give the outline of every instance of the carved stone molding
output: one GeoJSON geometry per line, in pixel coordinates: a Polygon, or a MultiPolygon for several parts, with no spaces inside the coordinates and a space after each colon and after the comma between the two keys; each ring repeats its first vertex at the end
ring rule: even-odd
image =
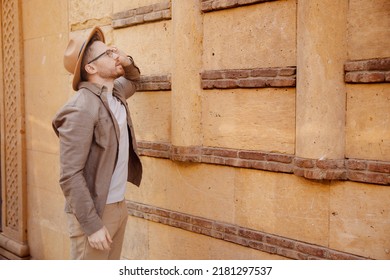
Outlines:
{"type": "Polygon", "coordinates": [[[0,236],[0,248],[3,255],[6,250],[8,256],[12,258],[25,258],[29,253],[27,244],[26,195],[25,139],[24,110],[23,73],[23,53],[21,11],[21,1],[17,0],[3,0],[1,4],[1,23],[2,61],[1,124],[1,183],[3,204],[2,207],[2,232],[0,236]]]}

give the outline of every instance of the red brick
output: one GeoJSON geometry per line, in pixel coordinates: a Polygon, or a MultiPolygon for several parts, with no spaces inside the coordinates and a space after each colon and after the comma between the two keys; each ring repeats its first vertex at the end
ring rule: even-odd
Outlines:
{"type": "Polygon", "coordinates": [[[368,168],[366,168],[370,171],[378,172],[382,173],[386,173],[390,174],[390,163],[380,162],[369,162],[368,164],[368,168]]]}
{"type": "Polygon", "coordinates": [[[225,70],[223,73],[223,77],[226,79],[236,79],[245,78],[249,77],[250,73],[250,70],[243,69],[241,70],[225,70]]]}
{"type": "Polygon", "coordinates": [[[281,78],[267,79],[266,84],[267,85],[268,85],[271,87],[294,87],[296,84],[296,79],[291,77],[287,77],[283,78],[279,77],[281,78]]]}
{"type": "Polygon", "coordinates": [[[171,90],[171,83],[169,82],[141,82],[138,87],[138,90],[141,91],[158,91],[171,90]]]}
{"type": "Polygon", "coordinates": [[[136,9],[130,9],[132,10],[128,10],[121,12],[120,12],[113,14],[113,20],[128,18],[136,15],[136,9]]]}
{"type": "Polygon", "coordinates": [[[344,168],[344,160],[334,160],[326,159],[324,160],[317,160],[316,163],[317,167],[323,169],[337,169],[344,168]]]}
{"type": "Polygon", "coordinates": [[[347,174],[348,174],[348,179],[352,181],[364,182],[366,183],[381,184],[385,185],[390,184],[390,175],[372,172],[367,172],[353,171],[349,170],[347,174]]]}
{"type": "Polygon", "coordinates": [[[277,250],[277,254],[284,257],[296,260],[305,260],[307,259],[307,255],[305,254],[303,254],[294,250],[284,249],[286,248],[279,248],[278,246],[277,250]]]}
{"type": "Polygon", "coordinates": [[[363,73],[360,79],[360,82],[365,83],[371,83],[384,82],[385,80],[385,76],[383,72],[367,72],[363,73]]]}
{"type": "Polygon", "coordinates": [[[269,154],[266,156],[266,160],[271,161],[279,162],[284,163],[291,163],[293,160],[293,156],[289,155],[277,154],[269,154]]]}
{"type": "Polygon", "coordinates": [[[141,150],[140,153],[141,156],[146,156],[150,157],[163,158],[169,159],[171,157],[171,153],[169,151],[165,151],[151,150],[145,149],[147,150],[141,150]]]}
{"type": "Polygon", "coordinates": [[[281,237],[268,235],[264,238],[266,239],[262,242],[266,243],[280,247],[291,249],[293,249],[295,246],[295,242],[291,240],[281,237]]]}
{"type": "Polygon", "coordinates": [[[136,9],[136,13],[137,15],[150,13],[153,12],[153,5],[148,5],[150,6],[146,6],[140,7],[136,9]]]}
{"type": "Polygon", "coordinates": [[[205,71],[201,73],[201,78],[206,80],[210,80],[221,79],[223,78],[223,72],[218,70],[208,70],[210,71],[205,71]]]}
{"type": "Polygon", "coordinates": [[[214,87],[214,81],[212,80],[202,80],[201,85],[203,90],[204,89],[213,89],[214,87]]]}
{"type": "Polygon", "coordinates": [[[345,71],[389,71],[390,69],[390,59],[389,57],[387,58],[379,58],[366,60],[350,61],[346,62],[344,67],[345,71]]]}
{"type": "Polygon", "coordinates": [[[365,70],[370,70],[370,71],[374,70],[385,71],[389,71],[390,69],[390,57],[386,58],[381,58],[368,60],[366,63],[367,69],[365,70]]]}
{"type": "Polygon", "coordinates": [[[228,234],[232,234],[237,235],[238,231],[238,227],[234,225],[229,225],[225,224],[224,228],[224,232],[228,234]]]}
{"type": "Polygon", "coordinates": [[[191,217],[188,215],[180,213],[174,212],[170,212],[169,217],[174,220],[180,221],[182,222],[191,223],[191,217]]]}
{"type": "Polygon", "coordinates": [[[366,62],[364,61],[347,61],[344,66],[344,70],[347,72],[352,71],[362,71],[366,69],[366,62]]]}
{"type": "Polygon", "coordinates": [[[154,142],[138,141],[137,140],[137,144],[138,148],[145,149],[150,149],[152,147],[153,143],[154,142]]]}
{"type": "Polygon", "coordinates": [[[296,249],[301,252],[306,254],[318,257],[324,258],[325,256],[325,252],[326,252],[324,248],[313,245],[303,244],[302,243],[296,245],[296,249]]]}
{"type": "Polygon", "coordinates": [[[220,157],[212,156],[202,155],[201,158],[201,162],[206,163],[221,165],[225,165],[225,159],[220,157]]]}
{"type": "Polygon", "coordinates": [[[308,179],[319,180],[323,180],[326,174],[327,173],[323,170],[318,169],[315,169],[311,170],[304,170],[303,174],[303,178],[304,177],[308,179]]]}
{"type": "Polygon", "coordinates": [[[203,148],[202,150],[202,154],[218,156],[223,157],[229,157],[236,158],[238,154],[238,152],[237,150],[221,149],[207,148],[203,148]]]}
{"type": "Polygon", "coordinates": [[[128,214],[134,217],[140,218],[144,218],[144,214],[142,212],[136,211],[132,209],[130,209],[129,211],[128,209],[128,214]]]}
{"type": "Polygon", "coordinates": [[[239,158],[245,159],[258,160],[266,160],[267,154],[265,153],[253,151],[240,151],[239,154],[239,158]]]}
{"type": "Polygon", "coordinates": [[[327,180],[346,180],[347,178],[347,171],[343,170],[327,170],[325,174],[322,179],[327,180]]]}
{"type": "Polygon", "coordinates": [[[192,226],[192,230],[191,231],[209,236],[212,236],[212,230],[210,229],[197,226],[192,226]]]}
{"type": "Polygon", "coordinates": [[[236,88],[238,87],[236,81],[234,80],[226,80],[223,79],[219,80],[215,80],[213,84],[214,86],[214,88],[223,89],[232,88],[236,88]]]}
{"type": "Polygon", "coordinates": [[[246,5],[258,3],[271,1],[273,0],[238,0],[238,4],[241,5],[246,5]]]}
{"type": "Polygon", "coordinates": [[[162,20],[163,19],[162,12],[163,11],[158,11],[156,12],[148,13],[144,15],[144,21],[147,22],[162,20]]]}
{"type": "Polygon", "coordinates": [[[262,78],[251,78],[247,79],[241,79],[237,81],[237,83],[238,87],[245,88],[261,88],[266,87],[266,80],[262,78]]]}
{"type": "Polygon", "coordinates": [[[267,162],[263,161],[253,161],[251,165],[251,168],[259,170],[267,170],[266,168],[267,162]]]}
{"type": "Polygon", "coordinates": [[[142,23],[143,21],[143,17],[141,22],[135,17],[131,17],[129,18],[113,20],[112,25],[113,23],[113,28],[119,28],[131,26],[142,23]]]}
{"type": "Polygon", "coordinates": [[[259,68],[255,69],[252,69],[251,74],[252,77],[276,77],[278,74],[279,69],[277,68],[259,68]]]}
{"type": "Polygon", "coordinates": [[[201,156],[199,155],[186,155],[172,154],[171,157],[171,159],[175,161],[186,162],[201,162],[201,156]]]}
{"type": "Polygon", "coordinates": [[[171,215],[170,211],[165,210],[161,209],[155,209],[154,213],[157,215],[161,216],[162,217],[167,217],[167,218],[171,215]]]}
{"type": "Polygon", "coordinates": [[[226,158],[225,160],[225,164],[231,166],[245,168],[252,168],[253,162],[254,161],[248,160],[237,159],[231,158],[226,158]]]}
{"type": "Polygon", "coordinates": [[[246,240],[235,235],[226,234],[223,236],[223,240],[234,243],[239,244],[245,246],[247,246],[248,243],[247,240],[246,240]]]}
{"type": "Polygon", "coordinates": [[[294,175],[301,177],[305,177],[305,171],[306,169],[295,167],[294,167],[293,171],[294,175]]]}
{"type": "Polygon", "coordinates": [[[385,174],[375,173],[371,172],[367,172],[365,180],[365,182],[376,184],[381,184],[385,185],[390,184],[390,176],[385,174]]]}
{"type": "Polygon", "coordinates": [[[383,82],[385,81],[385,77],[384,72],[350,72],[345,74],[345,82],[356,83],[374,83],[383,82]]]}
{"type": "Polygon", "coordinates": [[[365,182],[366,178],[366,174],[365,172],[357,171],[348,170],[347,175],[349,180],[353,181],[364,182],[365,182]]]}
{"type": "Polygon", "coordinates": [[[276,162],[266,162],[263,170],[271,171],[276,172],[293,173],[293,166],[289,164],[280,163],[276,162]]]}
{"type": "Polygon", "coordinates": [[[152,149],[163,151],[167,151],[171,149],[171,145],[167,143],[152,143],[152,149]]]}
{"type": "Polygon", "coordinates": [[[310,159],[296,158],[295,157],[294,163],[297,167],[308,168],[313,168],[315,165],[315,160],[310,159]]]}
{"type": "Polygon", "coordinates": [[[258,241],[260,242],[264,240],[265,236],[265,234],[260,232],[254,231],[253,230],[240,228],[238,231],[238,235],[245,238],[249,239],[253,241],[258,241]]]}
{"type": "Polygon", "coordinates": [[[211,229],[213,226],[213,222],[209,220],[193,217],[192,220],[192,224],[198,226],[205,228],[207,228],[211,229]]]}
{"type": "Polygon", "coordinates": [[[204,12],[208,12],[213,10],[212,6],[212,2],[211,1],[207,2],[203,1],[201,5],[201,10],[204,12]]]}
{"type": "Polygon", "coordinates": [[[252,168],[261,169],[258,166],[259,163],[262,163],[258,161],[242,160],[240,160],[240,166],[238,167],[245,168],[252,168]]]}
{"type": "Polygon", "coordinates": [[[367,162],[362,160],[358,160],[350,159],[346,161],[346,166],[348,169],[357,170],[365,170],[367,167],[367,162]]]}
{"type": "Polygon", "coordinates": [[[281,76],[291,76],[296,74],[296,68],[294,67],[290,67],[288,68],[282,68],[278,71],[278,75],[281,76]]]}
{"type": "Polygon", "coordinates": [[[211,235],[209,236],[211,236],[218,239],[223,239],[224,234],[220,232],[213,230],[211,230],[211,235]]]}
{"type": "Polygon", "coordinates": [[[163,10],[162,13],[162,18],[165,19],[171,19],[172,17],[172,13],[170,9],[168,10],[163,10]]]}
{"type": "Polygon", "coordinates": [[[212,226],[213,230],[221,232],[225,232],[225,224],[217,221],[215,222],[213,222],[212,226]]]}
{"type": "Polygon", "coordinates": [[[168,75],[151,75],[147,76],[143,75],[140,79],[140,82],[169,82],[170,80],[170,76],[168,75]]]}
{"type": "Polygon", "coordinates": [[[390,70],[389,72],[385,72],[385,80],[386,82],[390,82],[390,70]]]}
{"type": "Polygon", "coordinates": [[[277,252],[277,248],[275,246],[271,246],[260,242],[250,241],[249,240],[248,245],[249,247],[266,252],[273,254],[275,254],[277,252]]]}
{"type": "Polygon", "coordinates": [[[169,220],[168,223],[163,223],[166,224],[167,224],[171,226],[185,230],[190,231],[192,230],[192,226],[193,225],[189,224],[183,222],[171,220],[169,220]]]}
{"type": "Polygon", "coordinates": [[[327,259],[334,260],[361,260],[365,259],[365,258],[358,256],[357,256],[342,252],[330,250],[329,249],[326,253],[327,259]]]}
{"type": "Polygon", "coordinates": [[[173,146],[172,149],[173,149],[173,153],[177,154],[190,155],[200,155],[201,151],[201,148],[197,146],[173,146]]]}

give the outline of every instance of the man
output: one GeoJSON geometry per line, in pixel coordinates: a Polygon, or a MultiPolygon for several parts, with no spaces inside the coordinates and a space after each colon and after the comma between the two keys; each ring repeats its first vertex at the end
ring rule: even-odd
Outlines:
{"type": "Polygon", "coordinates": [[[100,27],[94,27],[86,38],[78,37],[70,40],[64,55],[64,66],[73,76],[72,86],[77,93],[59,110],[53,121],[53,127],[60,140],[60,185],[66,199],[65,211],[67,212],[71,244],[71,259],[120,259],[124,235],[128,215],[124,199],[126,184],[128,180],[139,187],[142,176],[142,165],[137,153],[135,136],[126,99],[135,93],[140,76],[140,72],[133,59],[114,47],[108,47],[105,43],[104,35],[100,27]]]}

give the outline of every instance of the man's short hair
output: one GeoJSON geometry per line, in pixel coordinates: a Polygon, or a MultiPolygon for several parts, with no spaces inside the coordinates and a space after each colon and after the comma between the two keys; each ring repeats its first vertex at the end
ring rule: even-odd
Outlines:
{"type": "Polygon", "coordinates": [[[86,70],[85,69],[86,64],[87,66],[88,61],[92,60],[92,51],[90,47],[93,43],[100,40],[99,36],[95,34],[91,39],[87,45],[86,48],[81,65],[80,73],[81,77],[81,81],[87,81],[88,79],[88,74],[86,70]]]}

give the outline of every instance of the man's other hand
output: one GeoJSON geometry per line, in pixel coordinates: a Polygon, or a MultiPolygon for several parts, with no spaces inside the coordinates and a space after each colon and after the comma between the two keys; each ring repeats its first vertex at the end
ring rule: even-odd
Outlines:
{"type": "Polygon", "coordinates": [[[91,247],[95,249],[102,250],[110,250],[110,245],[112,242],[111,236],[110,235],[106,227],[104,225],[101,229],[89,236],[88,235],[88,240],[91,247]]]}

